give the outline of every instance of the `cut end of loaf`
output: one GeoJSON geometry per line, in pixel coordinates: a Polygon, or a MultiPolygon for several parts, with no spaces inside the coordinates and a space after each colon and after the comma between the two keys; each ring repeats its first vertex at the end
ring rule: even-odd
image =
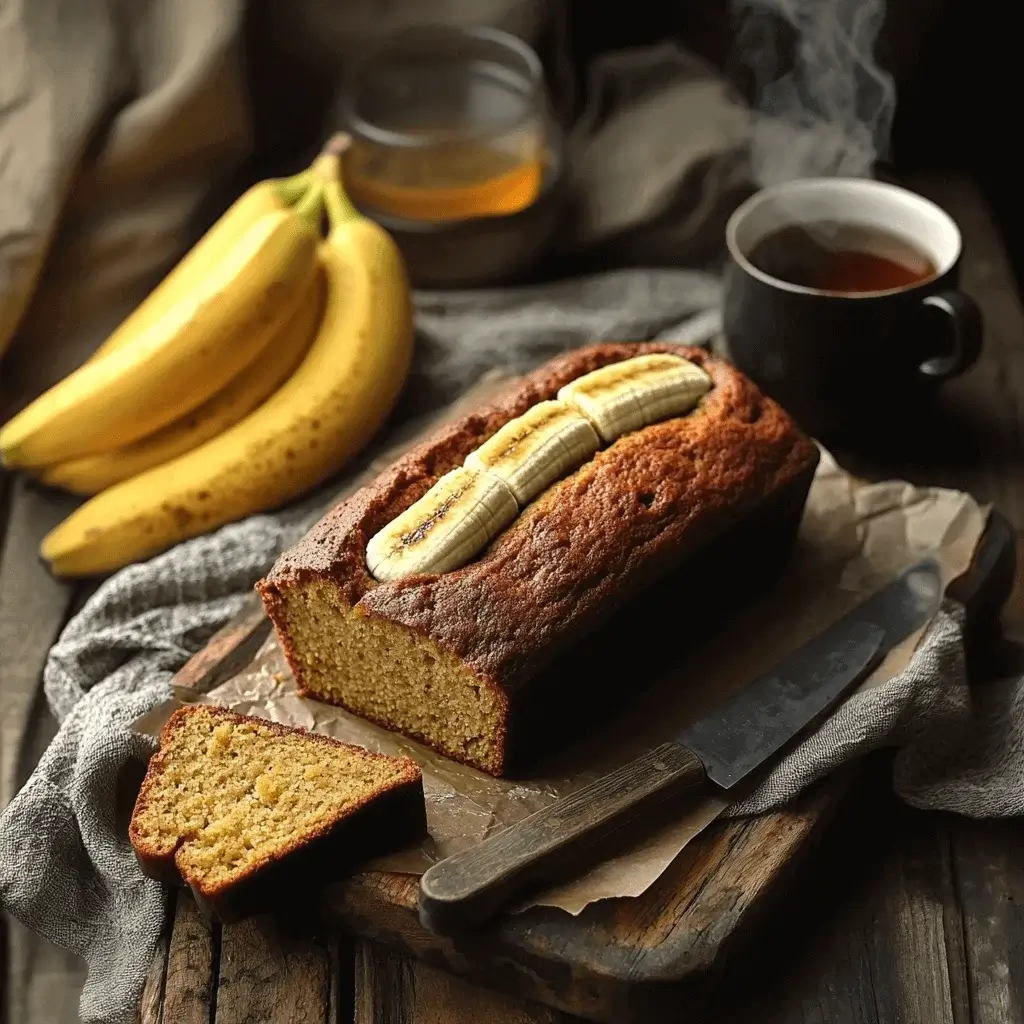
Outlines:
{"type": "Polygon", "coordinates": [[[191,705],[175,711],[162,732],[160,748],[151,761],[132,818],[129,837],[142,863],[154,870],[173,865],[182,879],[200,894],[213,897],[321,837],[341,821],[390,791],[419,782],[420,770],[412,760],[379,755],[323,737],[204,705],[191,705]]]}
{"type": "Polygon", "coordinates": [[[458,657],[444,650],[426,636],[362,613],[347,603],[330,580],[311,580],[263,591],[299,686],[310,696],[342,706],[353,713],[421,741],[449,757],[498,777],[503,773],[507,704],[506,696],[471,671],[458,657]]]}

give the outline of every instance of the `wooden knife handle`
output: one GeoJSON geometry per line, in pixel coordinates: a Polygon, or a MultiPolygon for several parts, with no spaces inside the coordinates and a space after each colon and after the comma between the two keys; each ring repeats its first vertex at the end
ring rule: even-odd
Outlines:
{"type": "Polygon", "coordinates": [[[194,700],[198,695],[206,694],[249,664],[270,632],[271,626],[258,595],[254,593],[247,596],[239,613],[209,639],[203,648],[189,659],[171,680],[175,695],[182,700],[194,700]]]}
{"type": "Polygon", "coordinates": [[[673,743],[666,743],[467,850],[451,856],[431,867],[421,878],[419,908],[421,922],[432,931],[443,933],[475,926],[531,884],[550,879],[572,861],[574,854],[641,815],[651,805],[700,787],[707,781],[703,765],[693,753],[673,743]]]}
{"type": "Polygon", "coordinates": [[[1016,533],[1009,521],[997,511],[993,510],[967,570],[948,585],[946,592],[948,597],[961,603],[965,610],[965,644],[967,649],[969,670],[975,655],[990,656],[995,646],[992,641],[999,635],[1001,611],[1011,595],[1017,568],[1016,533]]]}

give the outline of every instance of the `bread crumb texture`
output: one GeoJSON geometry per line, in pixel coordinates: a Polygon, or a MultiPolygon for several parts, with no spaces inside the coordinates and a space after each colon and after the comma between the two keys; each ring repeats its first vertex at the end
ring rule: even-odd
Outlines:
{"type": "Polygon", "coordinates": [[[502,694],[474,674],[458,657],[439,648],[429,637],[385,620],[367,616],[345,602],[337,587],[328,580],[312,580],[283,594],[293,653],[301,662],[300,678],[304,687],[313,694],[338,703],[354,713],[422,740],[446,755],[495,773],[502,768],[506,704],[502,694]]]}
{"type": "Polygon", "coordinates": [[[408,759],[378,755],[296,729],[290,729],[201,704],[176,710],[162,732],[160,749],[152,759],[133,814],[129,837],[141,858],[172,860],[184,881],[206,895],[219,892],[327,832],[336,823],[384,793],[419,776],[419,769],[408,759]]]}

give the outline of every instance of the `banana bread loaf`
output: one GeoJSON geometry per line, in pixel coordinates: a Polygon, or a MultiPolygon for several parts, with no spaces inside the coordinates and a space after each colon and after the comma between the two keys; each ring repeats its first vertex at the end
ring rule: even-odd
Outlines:
{"type": "Polygon", "coordinates": [[[574,738],[601,709],[610,709],[678,655],[681,644],[772,583],[789,555],[818,459],[818,450],[783,410],[730,365],[694,348],[648,343],[596,345],[556,358],[524,378],[493,404],[440,430],[327,514],[257,585],[300,690],[425,743],[442,753],[498,777],[530,768],[537,755],[574,738]],[[657,353],[681,357],[704,371],[710,384],[694,410],[624,433],[519,509],[476,557],[454,569],[377,581],[367,568],[367,544],[442,479],[455,479],[466,459],[504,426],[586,374],[615,363],[657,353]]]}
{"type": "Polygon", "coordinates": [[[187,883],[206,915],[226,921],[286,905],[305,889],[305,895],[359,862],[413,842],[427,832],[421,773],[413,760],[380,755],[320,735],[205,705],[188,705],[175,711],[162,730],[159,750],[152,756],[132,816],[128,835],[144,872],[161,880],[187,883]]]}

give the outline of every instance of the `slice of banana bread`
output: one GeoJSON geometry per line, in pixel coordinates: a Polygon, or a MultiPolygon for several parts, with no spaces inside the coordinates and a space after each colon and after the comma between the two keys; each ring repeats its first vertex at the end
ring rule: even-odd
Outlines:
{"type": "Polygon", "coordinates": [[[313,733],[203,705],[189,705],[175,711],[162,730],[158,752],[151,759],[131,819],[129,838],[144,871],[155,878],[186,883],[207,915],[229,921],[292,901],[302,893],[309,894],[360,861],[411,843],[426,832],[421,771],[413,760],[381,755],[313,733]]]}

